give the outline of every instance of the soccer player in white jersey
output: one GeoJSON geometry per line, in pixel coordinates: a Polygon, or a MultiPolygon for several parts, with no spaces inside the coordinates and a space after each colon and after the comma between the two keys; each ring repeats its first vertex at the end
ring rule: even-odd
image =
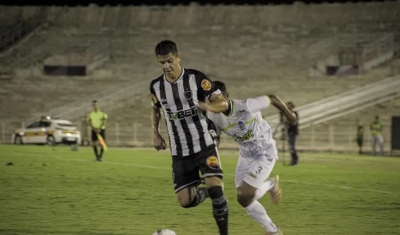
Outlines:
{"type": "MultiPolygon", "coordinates": [[[[230,107],[225,112],[219,113],[207,112],[207,117],[215,124],[217,135],[221,134],[221,131],[230,136],[239,144],[239,157],[236,169],[235,178],[235,182],[237,190],[237,200],[245,209],[252,218],[264,227],[267,235],[276,235],[283,234],[277,226],[272,222],[265,209],[257,200],[263,196],[266,192],[269,192],[274,203],[278,204],[282,198],[281,190],[279,186],[279,177],[268,178],[278,158],[276,143],[272,136],[272,131],[270,126],[262,117],[260,110],[265,109],[271,105],[281,110],[291,123],[296,123],[296,117],[276,95],[269,95],[243,100],[230,99],[228,103],[230,107]]],[[[214,81],[215,87],[221,91],[225,99],[229,100],[229,94],[224,83],[219,81],[214,81]]]]}

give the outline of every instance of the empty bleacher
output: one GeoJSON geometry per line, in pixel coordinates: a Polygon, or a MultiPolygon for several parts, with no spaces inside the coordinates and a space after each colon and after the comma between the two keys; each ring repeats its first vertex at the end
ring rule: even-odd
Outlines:
{"type": "MultiPolygon", "coordinates": [[[[69,8],[60,16],[52,20],[47,28],[35,32],[18,45],[1,55],[0,63],[14,69],[15,76],[10,82],[1,82],[0,118],[4,120],[18,119],[22,121],[31,116],[70,102],[84,101],[83,99],[107,87],[116,91],[127,86],[130,82],[133,90],[138,81],[150,81],[161,73],[154,56],[154,47],[160,40],[168,38],[176,41],[182,56],[182,66],[189,68],[193,68],[203,71],[213,79],[225,81],[231,90],[232,97],[243,98],[270,93],[275,93],[285,100],[290,100],[300,105],[381,79],[394,72],[385,64],[364,74],[346,77],[309,78],[310,59],[307,53],[309,48],[322,40],[336,35],[347,34],[394,33],[397,41],[399,32],[395,30],[399,20],[400,5],[397,1],[386,3],[359,3],[279,6],[189,6],[159,7],[151,6],[129,7],[100,7],[94,6],[69,8]],[[43,75],[40,69],[44,60],[54,55],[65,54],[71,51],[86,48],[98,40],[106,41],[108,45],[106,49],[110,51],[110,59],[97,68],[85,78],[51,77],[43,75]],[[4,101],[3,97],[9,97],[8,102],[4,101]],[[20,110],[25,110],[23,116],[20,110]]],[[[139,96],[126,98],[120,101],[126,104],[119,108],[103,107],[104,111],[110,110],[110,128],[112,133],[133,132],[135,126],[136,133],[144,136],[142,142],[149,142],[151,138],[146,134],[149,128],[149,108],[148,88],[139,96]]],[[[276,113],[271,109],[263,114],[268,115],[276,113]]]]}

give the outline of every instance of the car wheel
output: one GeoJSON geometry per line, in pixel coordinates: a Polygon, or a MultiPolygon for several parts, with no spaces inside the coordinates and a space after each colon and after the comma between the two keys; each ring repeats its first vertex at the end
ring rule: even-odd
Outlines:
{"type": "Polygon", "coordinates": [[[18,135],[16,136],[15,136],[14,140],[14,144],[18,144],[22,145],[23,144],[22,137],[18,135]]]}
{"type": "Polygon", "coordinates": [[[51,135],[47,137],[47,145],[52,146],[56,145],[56,142],[54,136],[51,135]]]}

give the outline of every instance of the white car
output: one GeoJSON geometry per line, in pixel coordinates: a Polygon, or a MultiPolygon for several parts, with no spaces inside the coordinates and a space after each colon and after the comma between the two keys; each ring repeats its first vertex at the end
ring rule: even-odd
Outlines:
{"type": "Polygon", "coordinates": [[[70,121],[66,120],[50,119],[51,120],[45,119],[33,123],[29,125],[25,128],[17,129],[12,135],[11,143],[18,144],[49,144],[51,145],[63,143],[68,144],[76,143],[81,144],[81,134],[77,127],[73,125],[70,121]]]}

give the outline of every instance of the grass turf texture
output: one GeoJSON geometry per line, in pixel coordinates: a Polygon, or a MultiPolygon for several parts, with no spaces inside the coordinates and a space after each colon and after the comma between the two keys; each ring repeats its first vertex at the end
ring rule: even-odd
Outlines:
{"type": "MultiPolygon", "coordinates": [[[[209,199],[196,208],[184,209],[179,206],[174,196],[171,179],[171,161],[168,151],[158,152],[154,150],[112,149],[105,153],[105,162],[94,162],[93,152],[91,148],[81,148],[76,152],[70,151],[68,147],[22,146],[0,145],[0,234],[7,235],[33,234],[38,235],[54,234],[61,235],[149,235],[159,228],[168,228],[174,230],[179,235],[204,234],[218,234],[212,213],[209,199]],[[10,161],[13,165],[7,166],[10,161]]],[[[400,234],[400,158],[375,157],[329,154],[311,154],[301,153],[300,158],[300,165],[296,167],[287,167],[278,162],[273,173],[280,174],[283,191],[283,199],[280,205],[274,206],[271,202],[268,194],[260,200],[275,223],[282,228],[285,235],[306,234],[320,235],[357,234],[400,234]]],[[[230,235],[264,235],[263,229],[245,213],[236,201],[234,182],[234,172],[238,155],[236,151],[221,151],[223,168],[225,173],[225,193],[229,201],[230,213],[230,235]]]]}

